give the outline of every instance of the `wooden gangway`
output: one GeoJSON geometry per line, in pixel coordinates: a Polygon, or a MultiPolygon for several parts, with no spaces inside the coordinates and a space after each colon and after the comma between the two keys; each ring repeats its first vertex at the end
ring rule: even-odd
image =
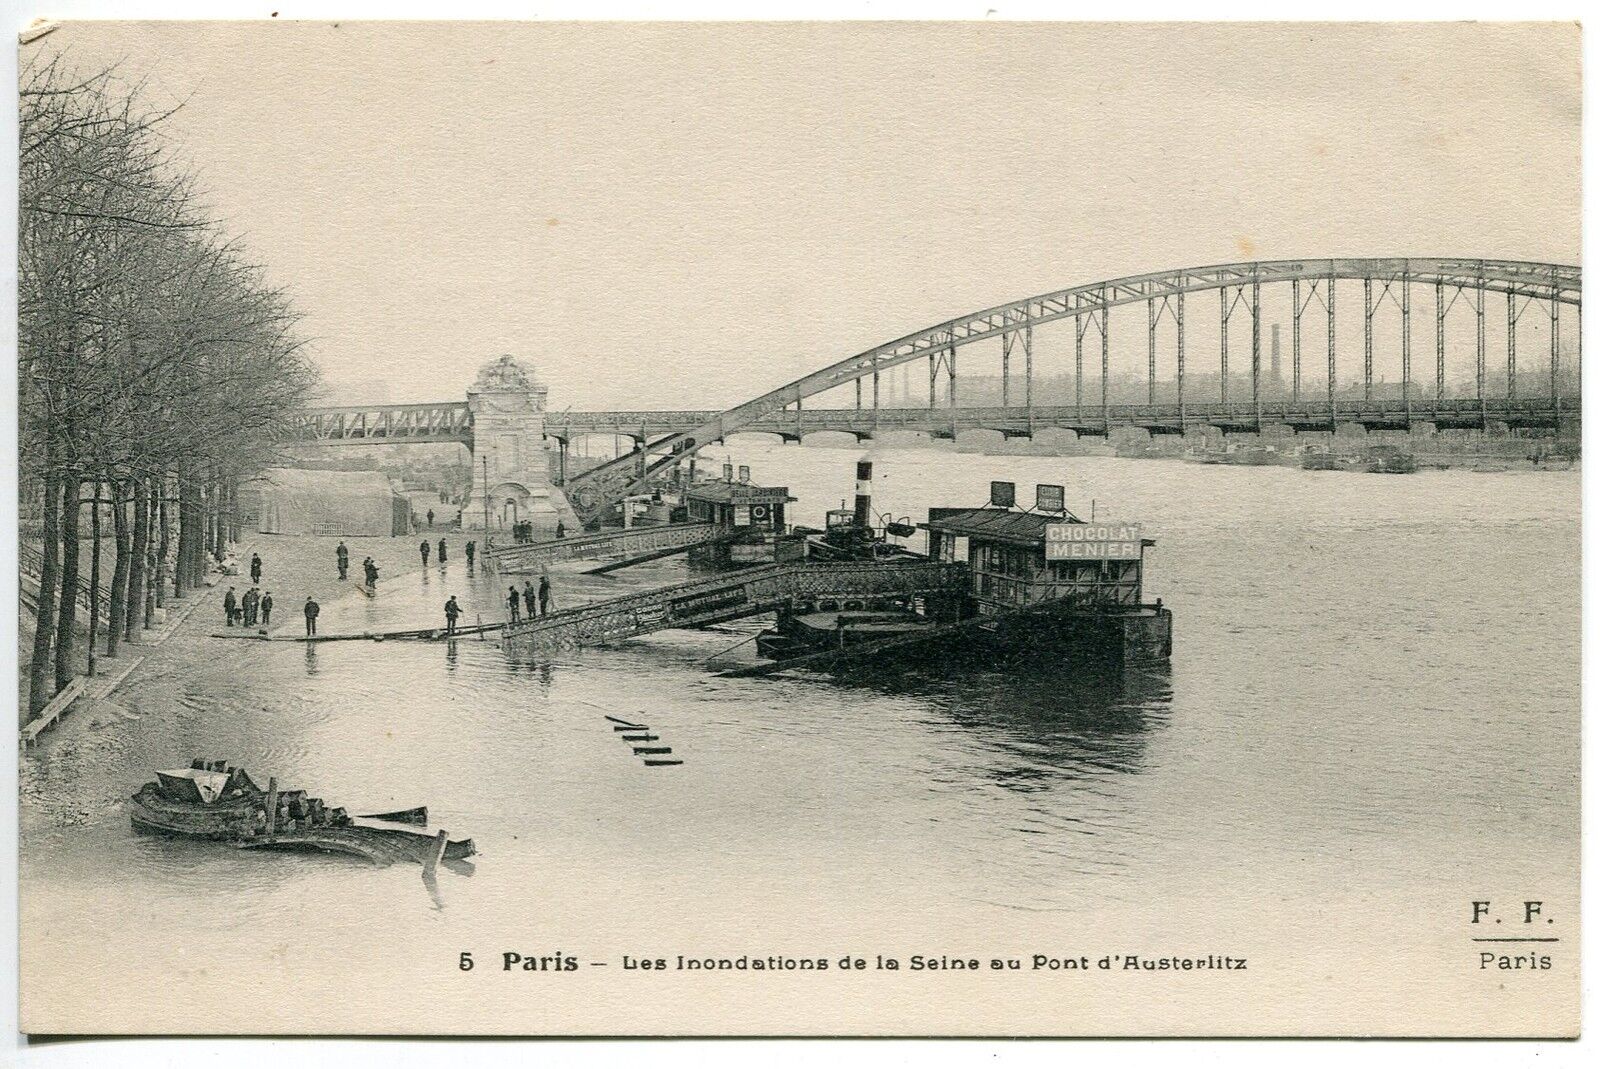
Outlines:
{"type": "Polygon", "coordinates": [[[731,574],[589,603],[504,627],[502,633],[505,644],[536,649],[556,649],[607,644],[657,631],[678,628],[695,628],[773,611],[783,606],[831,599],[840,601],[892,597],[910,598],[966,593],[970,580],[966,564],[915,560],[900,562],[799,563],[766,565],[742,569],[731,574]]]}
{"type": "Polygon", "coordinates": [[[663,556],[730,537],[726,529],[712,524],[687,523],[635,527],[631,529],[579,534],[570,537],[527,543],[496,544],[490,548],[488,559],[493,568],[506,573],[533,573],[560,561],[622,557],[663,556]]]}

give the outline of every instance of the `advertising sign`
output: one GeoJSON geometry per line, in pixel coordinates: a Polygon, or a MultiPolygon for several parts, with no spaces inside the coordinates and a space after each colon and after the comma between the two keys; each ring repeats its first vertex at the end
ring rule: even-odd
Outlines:
{"type": "Polygon", "coordinates": [[[1003,508],[1011,508],[1015,503],[1015,486],[1014,482],[992,481],[990,485],[991,489],[990,505],[1003,508]]]}
{"type": "Polygon", "coordinates": [[[1045,529],[1045,556],[1047,560],[1129,560],[1140,559],[1142,555],[1142,533],[1139,525],[1118,523],[1063,523],[1047,525],[1045,529]]]}
{"type": "Polygon", "coordinates": [[[1036,507],[1040,512],[1059,513],[1065,511],[1064,498],[1064,486],[1051,484],[1036,484],[1036,507]]]}

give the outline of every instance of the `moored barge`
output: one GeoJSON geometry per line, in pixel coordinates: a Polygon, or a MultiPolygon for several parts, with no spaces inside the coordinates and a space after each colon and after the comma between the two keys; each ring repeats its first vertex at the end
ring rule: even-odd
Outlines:
{"type": "MultiPolygon", "coordinates": [[[[1123,666],[1166,663],[1172,651],[1172,612],[1158,599],[1147,603],[1144,596],[1145,552],[1155,543],[1133,522],[1085,522],[1065,508],[1062,486],[1039,485],[1034,508],[1016,510],[1014,483],[992,483],[990,504],[977,508],[933,508],[919,528],[928,533],[927,560],[965,567],[966,590],[950,594],[844,600],[803,601],[778,609],[775,626],[757,636],[757,651],[779,664],[735,671],[733,675],[763,673],[786,663],[823,666],[884,656],[928,658],[939,645],[961,660],[1037,652],[1108,660],[1123,666]]],[[[863,461],[854,520],[855,538],[834,537],[831,552],[849,547],[858,560],[882,560],[889,525],[879,532],[870,526],[870,465],[863,461]]]]}

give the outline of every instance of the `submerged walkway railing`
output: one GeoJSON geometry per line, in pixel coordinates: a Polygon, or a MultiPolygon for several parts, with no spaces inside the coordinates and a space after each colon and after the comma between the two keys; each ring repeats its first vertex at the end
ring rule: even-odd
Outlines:
{"type": "Polygon", "coordinates": [[[506,643],[540,649],[606,644],[664,629],[699,627],[766,612],[791,603],[827,599],[920,596],[967,591],[970,579],[966,564],[914,561],[905,563],[788,564],[753,567],[731,574],[591,603],[506,627],[503,633],[506,643]]]}
{"type": "Polygon", "coordinates": [[[711,542],[726,534],[726,530],[711,524],[671,524],[589,534],[537,542],[495,544],[488,557],[495,569],[510,573],[535,572],[557,561],[595,559],[614,556],[632,556],[659,550],[688,547],[711,542]]]}

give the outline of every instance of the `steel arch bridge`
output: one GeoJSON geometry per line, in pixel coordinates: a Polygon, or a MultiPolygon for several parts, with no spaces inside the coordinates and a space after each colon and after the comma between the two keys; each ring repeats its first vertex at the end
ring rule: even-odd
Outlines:
{"type": "Polygon", "coordinates": [[[1494,418],[1560,426],[1563,406],[1559,388],[1561,308],[1568,305],[1581,318],[1581,271],[1578,266],[1505,260],[1422,258],[1336,258],[1235,263],[1142,274],[1067,288],[957,317],[862,352],[651,442],[644,435],[635,451],[567,479],[567,497],[586,522],[596,523],[612,503],[646,488],[652,477],[727,435],[781,421],[780,413],[814,395],[855,383],[857,412],[863,411],[862,384],[871,382],[871,411],[879,412],[881,373],[912,361],[928,360],[931,410],[941,370],[947,376],[949,409],[957,411],[957,353],[962,347],[991,338],[1001,341],[1002,409],[1012,409],[1010,364],[1015,356],[1025,362],[1023,416],[1030,431],[1042,413],[1032,403],[1034,330],[1065,319],[1074,322],[1077,403],[1046,418],[1084,425],[1086,410],[1097,408],[1102,433],[1120,418],[1141,426],[1138,415],[1114,414],[1108,393],[1111,310],[1145,303],[1151,409],[1155,406],[1158,325],[1170,319],[1175,332],[1177,403],[1154,418],[1185,428],[1193,422],[1313,423],[1370,422],[1385,425],[1466,413],[1484,427],[1494,418]],[[1275,283],[1291,287],[1295,418],[1279,420],[1261,395],[1260,287],[1275,283]],[[1218,406],[1191,406],[1185,394],[1186,296],[1217,291],[1222,393],[1218,406]],[[1360,282],[1364,320],[1363,359],[1365,395],[1360,404],[1343,403],[1337,394],[1337,282],[1360,282]],[[1476,323],[1476,397],[1466,402],[1444,400],[1445,324],[1449,311],[1463,298],[1476,323]],[[1402,399],[1398,402],[1372,400],[1373,315],[1386,300],[1399,306],[1402,326],[1402,399]],[[1539,399],[1517,399],[1517,324],[1535,306],[1549,318],[1549,396],[1539,399]],[[1412,398],[1412,294],[1419,287],[1434,294],[1435,388],[1431,399],[1412,398]],[[1302,319],[1315,306],[1326,314],[1327,400],[1315,403],[1301,397],[1302,319]],[[1485,393],[1487,296],[1505,295],[1506,396],[1492,400],[1485,393]],[[1242,405],[1228,399],[1228,328],[1235,315],[1248,320],[1251,397],[1242,405]],[[1087,407],[1082,396],[1085,334],[1100,342],[1100,405],[1087,407]]]}

